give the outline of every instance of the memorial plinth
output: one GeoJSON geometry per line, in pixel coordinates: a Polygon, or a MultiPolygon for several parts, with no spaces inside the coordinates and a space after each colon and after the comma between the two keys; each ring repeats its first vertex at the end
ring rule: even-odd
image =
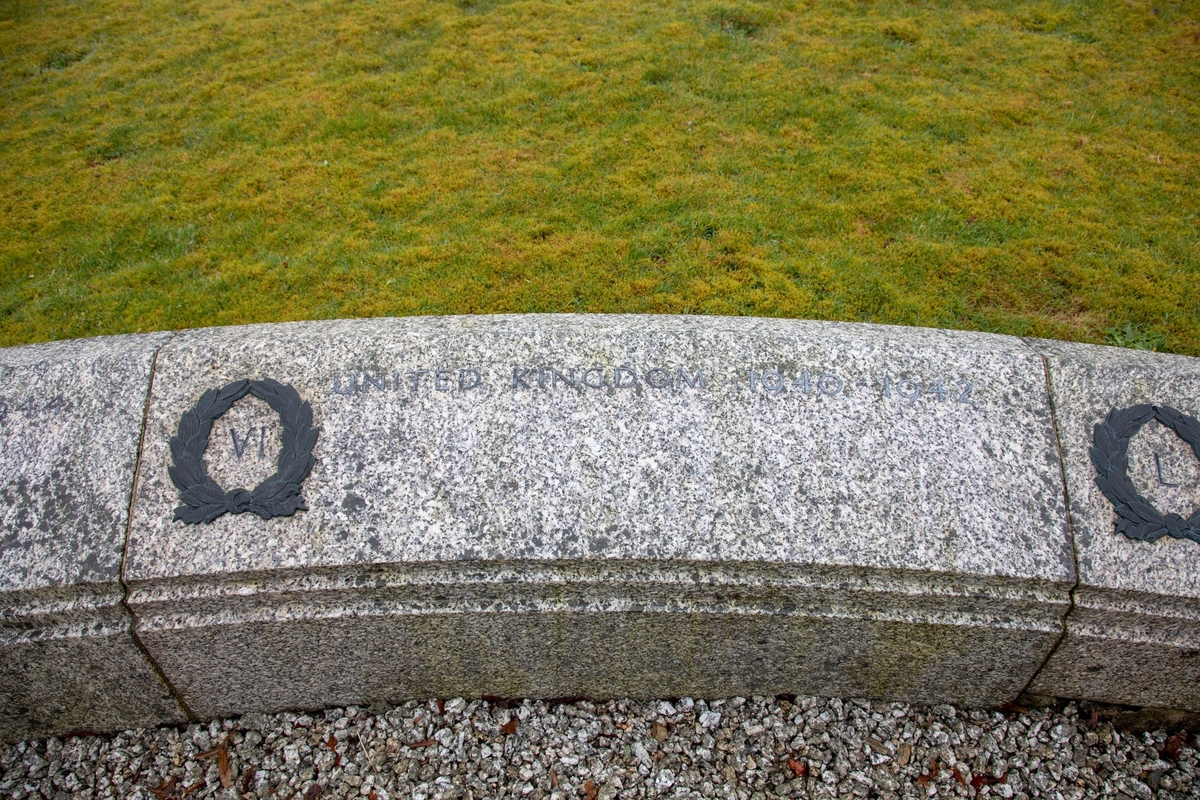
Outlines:
{"type": "MultiPolygon", "coordinates": [[[[1017,340],[984,335],[776,320],[693,318],[536,316],[352,321],[207,330],[179,334],[158,353],[125,574],[142,641],[193,710],[202,716],[451,694],[518,696],[712,696],[809,692],[996,704],[1019,693],[1059,636],[1074,572],[1042,358],[1017,340]],[[204,393],[245,379],[279,381],[310,404],[318,435],[302,493],[307,509],[285,517],[231,512],[197,525],[173,519],[182,494],[171,478],[172,438],[204,393]]],[[[222,487],[250,486],[271,476],[287,430],[283,416],[249,393],[215,422],[207,449],[210,472],[222,487]]]]}
{"type": "Polygon", "coordinates": [[[1,740],[81,729],[108,729],[182,720],[183,716],[134,641],[119,574],[128,523],[128,511],[153,355],[169,335],[157,334],[58,343],[0,350],[0,736],[1,740]]]}
{"type": "Polygon", "coordinates": [[[641,697],[807,693],[991,706],[1023,692],[1200,711],[1200,362],[1194,359],[974,333],[769,319],[689,317],[539,315],[362,320],[262,325],[41,345],[0,351],[0,737],[109,728],[260,711],[378,703],[428,696],[641,697]]]}

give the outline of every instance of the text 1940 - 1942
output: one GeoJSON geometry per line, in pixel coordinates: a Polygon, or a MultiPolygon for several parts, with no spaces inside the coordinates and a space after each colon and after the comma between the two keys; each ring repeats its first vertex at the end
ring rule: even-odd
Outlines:
{"type": "Polygon", "coordinates": [[[792,375],[773,369],[748,372],[748,383],[751,392],[774,396],[794,394],[804,397],[824,395],[833,397],[847,391],[848,387],[868,389],[874,387],[880,394],[880,399],[914,402],[922,398],[935,402],[955,402],[973,406],[974,385],[968,380],[902,378],[898,379],[886,374],[874,380],[864,377],[851,381],[831,372],[817,373],[805,371],[792,375]]]}
{"type": "Polygon", "coordinates": [[[72,408],[71,402],[65,399],[64,395],[60,393],[52,396],[38,397],[31,396],[24,399],[6,399],[0,398],[0,424],[7,423],[15,417],[34,418],[62,413],[68,411],[72,408]]]}

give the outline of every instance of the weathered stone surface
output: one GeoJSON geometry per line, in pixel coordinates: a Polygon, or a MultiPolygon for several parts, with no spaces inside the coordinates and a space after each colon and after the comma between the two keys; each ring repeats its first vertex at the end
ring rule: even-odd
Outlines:
{"type": "Polygon", "coordinates": [[[103,730],[180,719],[178,710],[132,638],[130,614],[120,605],[123,594],[119,579],[135,466],[154,350],[169,337],[159,334],[46,344],[0,350],[0,651],[0,740],[77,729],[103,730]]]}
{"type": "MultiPolygon", "coordinates": [[[[528,316],[344,321],[193,331],[176,336],[158,356],[125,573],[142,640],[198,715],[448,694],[528,696],[719,695],[795,691],[988,704],[1016,696],[1057,639],[1075,576],[1042,358],[1017,339],[969,333],[777,320],[647,317],[528,316]],[[266,378],[293,386],[312,406],[319,433],[312,472],[301,488],[308,510],[266,520],[244,512],[193,526],[171,519],[181,497],[169,476],[171,437],[205,392],[244,379],[266,378]]],[[[280,417],[249,396],[216,421],[205,453],[212,476],[228,491],[270,475],[284,438],[280,417]]]]}
{"type": "MultiPolygon", "coordinates": [[[[1200,417],[1200,361],[1185,357],[1048,341],[1032,342],[1047,358],[1061,443],[1071,519],[1078,556],[1079,584],[1068,623],[1068,635],[1031,687],[1034,692],[1138,705],[1200,710],[1200,542],[1166,536],[1154,541],[1136,541],[1116,531],[1114,506],[1097,487],[1097,471],[1089,456],[1095,428],[1113,410],[1144,404],[1172,407],[1192,417],[1200,417]]],[[[1194,450],[1158,421],[1150,421],[1130,440],[1128,473],[1136,488],[1161,514],[1176,513],[1185,518],[1200,509],[1200,462],[1194,450]]]]}

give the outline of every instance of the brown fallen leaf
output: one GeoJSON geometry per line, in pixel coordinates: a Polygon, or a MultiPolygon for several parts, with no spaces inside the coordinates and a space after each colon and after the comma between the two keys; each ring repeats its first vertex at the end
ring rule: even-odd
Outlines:
{"type": "Polygon", "coordinates": [[[887,756],[891,755],[887,747],[881,742],[871,737],[867,737],[868,744],[871,750],[878,754],[887,756]]]}
{"type": "Polygon", "coordinates": [[[232,788],[233,782],[228,753],[223,745],[219,751],[217,757],[218,763],[219,777],[222,787],[227,790],[232,788]]]}
{"type": "Polygon", "coordinates": [[[653,723],[651,730],[651,737],[660,743],[666,740],[669,734],[667,726],[657,721],[653,723]]]}
{"type": "Polygon", "coordinates": [[[972,777],[971,785],[977,793],[983,786],[988,786],[1006,783],[1007,773],[998,778],[994,778],[980,774],[972,777]]]}
{"type": "Polygon", "coordinates": [[[436,743],[436,740],[432,739],[427,739],[417,742],[405,743],[405,746],[414,749],[418,749],[430,746],[436,743]]]}
{"type": "Polygon", "coordinates": [[[241,790],[243,794],[247,793],[249,790],[254,777],[257,771],[255,766],[250,765],[243,776],[241,784],[241,790]]]}
{"type": "Polygon", "coordinates": [[[335,760],[333,766],[336,767],[340,766],[342,762],[342,755],[336,750],[338,742],[331,733],[324,742],[328,749],[335,754],[335,760]]]}
{"type": "Polygon", "coordinates": [[[550,778],[551,788],[557,788],[559,781],[557,774],[554,770],[550,770],[549,774],[550,778]]]}
{"type": "Polygon", "coordinates": [[[437,701],[437,706],[439,715],[444,716],[445,712],[445,705],[444,700],[439,698],[437,701]]]}
{"type": "Polygon", "coordinates": [[[188,786],[179,798],[185,798],[193,792],[199,789],[206,787],[206,781],[203,779],[199,779],[196,783],[189,787],[188,786]]]}
{"type": "Polygon", "coordinates": [[[150,792],[163,800],[168,800],[174,797],[178,780],[176,776],[173,776],[156,787],[148,789],[150,792]]]}
{"type": "Polygon", "coordinates": [[[503,724],[500,729],[504,734],[509,735],[515,734],[519,720],[515,717],[511,717],[509,721],[503,724]]]}
{"type": "Polygon", "coordinates": [[[312,783],[304,793],[303,798],[305,800],[317,800],[320,796],[322,792],[321,786],[316,783],[312,783]]]}
{"type": "Polygon", "coordinates": [[[599,788],[595,783],[589,780],[584,783],[584,793],[586,800],[597,800],[599,793],[599,788]]]}
{"type": "Polygon", "coordinates": [[[929,772],[918,777],[917,781],[922,788],[927,787],[930,782],[938,777],[940,771],[938,765],[936,756],[930,760],[929,772]]]}
{"type": "Polygon", "coordinates": [[[912,750],[911,745],[905,744],[900,747],[897,762],[900,767],[906,766],[910,759],[912,750]]]}
{"type": "Polygon", "coordinates": [[[952,774],[955,779],[960,785],[964,786],[968,785],[964,777],[957,767],[953,767],[952,770],[952,774]]]}
{"type": "Polygon", "coordinates": [[[787,760],[787,765],[794,775],[795,777],[800,778],[806,777],[808,769],[806,762],[790,757],[787,760]]]}
{"type": "Polygon", "coordinates": [[[1186,737],[1181,733],[1177,733],[1169,738],[1161,753],[1169,758],[1172,762],[1177,761],[1182,749],[1186,743],[1186,737]]]}

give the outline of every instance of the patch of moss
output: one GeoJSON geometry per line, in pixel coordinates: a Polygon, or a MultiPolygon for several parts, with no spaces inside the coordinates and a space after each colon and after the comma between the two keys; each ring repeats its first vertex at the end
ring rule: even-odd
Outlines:
{"type": "Polygon", "coordinates": [[[46,54],[42,60],[40,65],[43,70],[62,70],[86,58],[89,51],[85,49],[54,49],[46,54]]]}
{"type": "Polygon", "coordinates": [[[729,34],[746,37],[753,37],[759,35],[766,23],[766,15],[759,9],[747,4],[737,6],[719,5],[710,7],[707,13],[708,20],[722,31],[729,34]]]}
{"type": "Polygon", "coordinates": [[[89,166],[94,166],[101,162],[114,160],[132,154],[135,150],[134,142],[136,131],[135,126],[126,124],[117,126],[104,133],[100,140],[86,150],[89,166]]]}
{"type": "Polygon", "coordinates": [[[670,81],[672,77],[672,71],[662,66],[652,66],[645,71],[642,76],[642,80],[647,83],[656,85],[666,83],[670,81]]]}
{"type": "Polygon", "coordinates": [[[914,44],[919,41],[920,37],[919,31],[915,24],[909,20],[897,20],[892,22],[887,23],[882,26],[882,31],[885,37],[895,42],[906,44],[914,44]]]}

